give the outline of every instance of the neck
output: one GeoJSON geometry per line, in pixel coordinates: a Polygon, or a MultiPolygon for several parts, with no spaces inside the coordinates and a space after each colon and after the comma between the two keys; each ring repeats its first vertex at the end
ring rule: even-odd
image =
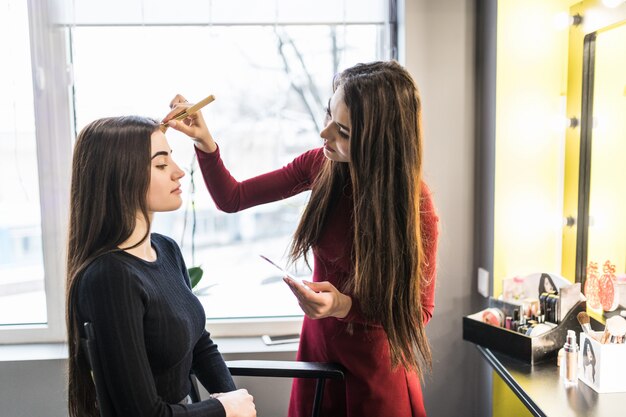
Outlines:
{"type": "MultiPolygon", "coordinates": [[[[150,231],[146,222],[142,215],[138,215],[135,228],[129,238],[121,244],[118,247],[133,255],[147,261],[156,261],[156,253],[151,245],[150,231]],[[148,236],[140,243],[139,243],[146,234],[148,236]]],[[[150,214],[150,223],[152,220],[152,214],[150,214]]]]}

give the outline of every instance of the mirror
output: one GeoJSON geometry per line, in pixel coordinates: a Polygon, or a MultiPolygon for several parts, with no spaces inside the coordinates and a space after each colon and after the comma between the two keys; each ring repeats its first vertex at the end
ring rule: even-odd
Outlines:
{"type": "Polygon", "coordinates": [[[626,84],[626,20],[585,35],[584,39],[583,60],[582,104],[580,135],[580,153],[578,207],[578,223],[576,245],[576,280],[582,282],[584,288],[589,289],[588,302],[592,308],[599,308],[598,302],[605,311],[614,310],[613,301],[601,290],[599,299],[592,287],[602,286],[606,279],[616,280],[622,274],[626,280],[626,163],[626,84]]]}

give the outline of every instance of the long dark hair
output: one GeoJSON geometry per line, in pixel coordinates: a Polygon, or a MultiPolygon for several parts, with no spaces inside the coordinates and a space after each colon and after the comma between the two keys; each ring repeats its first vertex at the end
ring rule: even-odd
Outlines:
{"type": "MultiPolygon", "coordinates": [[[[136,225],[136,216],[141,213],[149,227],[149,218],[147,206],[147,195],[150,179],[150,167],[151,135],[159,126],[154,120],[136,116],[98,119],[84,128],[78,136],[73,155],[67,264],[66,321],[69,348],[68,403],[70,417],[98,417],[98,413],[94,386],[84,353],[80,348],[80,335],[77,311],[76,289],[82,272],[94,259],[106,253],[114,251],[132,235],[136,225]]],[[[136,246],[148,238],[146,234],[136,246]]]]}
{"type": "Polygon", "coordinates": [[[318,241],[328,213],[332,210],[346,179],[350,180],[353,188],[354,260],[354,277],[344,289],[358,300],[366,318],[380,323],[386,332],[390,349],[392,365],[416,370],[421,376],[424,366],[431,368],[431,351],[424,331],[421,296],[428,279],[423,273],[425,265],[424,244],[421,229],[420,206],[422,165],[421,105],[416,85],[407,71],[395,61],[359,64],[344,71],[334,79],[334,90],[343,87],[345,103],[349,109],[351,125],[350,144],[350,163],[340,163],[326,160],[313,185],[310,199],[293,239],[290,252],[291,261],[303,256],[318,241]]]}

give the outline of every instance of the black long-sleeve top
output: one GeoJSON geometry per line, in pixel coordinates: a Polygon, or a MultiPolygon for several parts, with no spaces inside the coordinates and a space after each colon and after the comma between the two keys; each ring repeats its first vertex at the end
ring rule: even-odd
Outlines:
{"type": "Polygon", "coordinates": [[[191,290],[186,267],[179,248],[173,240],[158,234],[152,234],[151,243],[157,254],[157,261],[149,262],[122,251],[106,254],[95,260],[84,272],[78,285],[77,302],[79,323],[90,321],[95,327],[98,352],[103,366],[106,386],[117,415],[137,417],[184,416],[225,417],[225,411],[219,400],[211,399],[188,405],[177,404],[190,393],[189,373],[192,368],[203,386],[211,393],[226,392],[237,389],[219,351],[204,328],[206,319],[204,309],[191,290]]]}

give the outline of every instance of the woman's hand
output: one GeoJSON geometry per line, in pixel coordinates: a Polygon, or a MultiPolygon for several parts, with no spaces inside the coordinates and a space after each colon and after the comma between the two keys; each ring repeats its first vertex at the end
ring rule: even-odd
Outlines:
{"type": "Polygon", "coordinates": [[[226,412],[226,417],[256,417],[256,411],[252,396],[248,392],[246,389],[241,389],[225,393],[212,394],[211,396],[221,402],[226,412]]]}
{"type": "Polygon", "coordinates": [[[352,304],[352,299],[348,296],[338,291],[336,287],[328,281],[318,282],[311,282],[305,281],[301,284],[288,277],[282,278],[289,286],[291,290],[298,299],[299,304],[304,313],[310,318],[315,319],[330,317],[345,318],[350,311],[352,304]]]}
{"type": "Polygon", "coordinates": [[[172,128],[185,134],[194,140],[196,146],[201,150],[208,153],[213,152],[218,148],[210,133],[200,110],[181,121],[170,120],[177,114],[193,105],[193,103],[189,103],[182,95],[177,94],[170,103],[171,111],[163,118],[162,122],[166,124],[172,128]]]}

